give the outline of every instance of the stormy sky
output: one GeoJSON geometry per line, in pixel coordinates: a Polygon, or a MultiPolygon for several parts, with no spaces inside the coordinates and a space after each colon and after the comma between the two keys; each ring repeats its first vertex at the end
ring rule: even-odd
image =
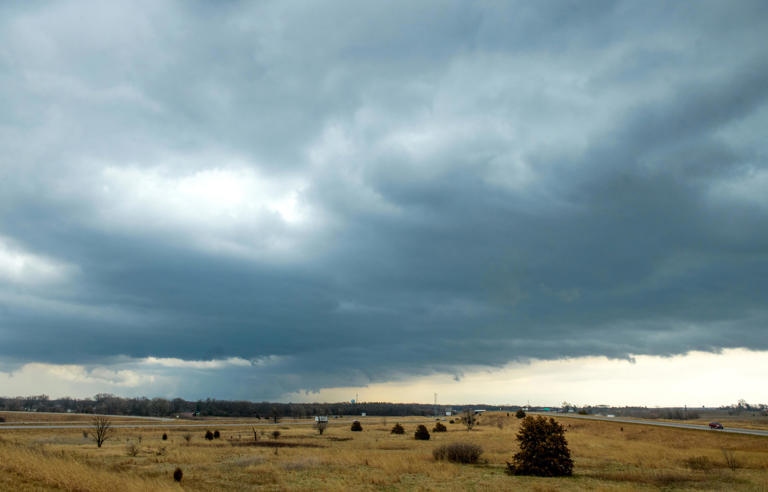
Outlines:
{"type": "MultiPolygon", "coordinates": [[[[459,388],[476,374],[549,361],[634,360],[638,357],[717,353],[711,365],[728,366],[727,354],[757,353],[768,364],[768,270],[768,4],[762,1],[314,2],[29,2],[0,4],[0,394],[38,394],[35,381],[58,377],[72,395],[99,389],[116,393],[263,400],[332,388],[356,388],[436,377],[459,388]]],[[[599,387],[600,372],[583,376],[582,387],[599,387]]],[[[496,388],[520,398],[500,380],[496,388]]]]}

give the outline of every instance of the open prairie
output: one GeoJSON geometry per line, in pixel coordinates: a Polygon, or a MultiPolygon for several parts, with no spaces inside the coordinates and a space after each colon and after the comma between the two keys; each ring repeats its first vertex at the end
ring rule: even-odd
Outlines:
{"type": "MultiPolygon", "coordinates": [[[[178,490],[202,491],[263,489],[268,490],[399,490],[654,490],[660,488],[682,490],[768,490],[768,438],[562,418],[575,464],[574,477],[557,479],[509,476],[505,464],[517,450],[515,437],[520,421],[507,413],[484,414],[478,427],[468,432],[462,425],[445,422],[448,432],[432,433],[430,441],[417,441],[412,437],[418,422],[424,422],[431,430],[434,424],[421,418],[360,418],[363,432],[350,431],[351,419],[333,420],[322,436],[306,422],[286,421],[274,426],[219,427],[225,419],[207,419],[208,427],[164,427],[160,421],[155,428],[117,429],[100,450],[82,429],[4,429],[0,438],[0,490],[69,490],[73,491],[178,490]],[[432,451],[438,445],[453,442],[472,442],[484,448],[479,464],[465,465],[433,460],[432,451]],[[389,433],[395,422],[401,422],[407,431],[402,436],[389,433]],[[211,440],[204,439],[205,430],[220,430],[221,438],[211,440]],[[175,483],[171,475],[178,466],[184,473],[180,484],[175,483]],[[733,471],[726,463],[726,452],[736,460],[733,471]],[[271,434],[276,430],[281,433],[276,440],[271,434]]],[[[59,421],[52,416],[41,420],[59,421]]]]}

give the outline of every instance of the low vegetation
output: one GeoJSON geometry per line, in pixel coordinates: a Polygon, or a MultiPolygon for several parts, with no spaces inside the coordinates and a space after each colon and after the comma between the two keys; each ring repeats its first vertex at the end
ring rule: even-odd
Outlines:
{"type": "MultiPolygon", "coordinates": [[[[447,425],[447,432],[432,433],[430,440],[414,440],[418,425],[432,426],[436,424],[421,417],[397,418],[404,434],[392,433],[393,421],[388,424],[379,417],[359,419],[366,432],[350,432],[350,419],[332,419],[322,436],[312,427],[312,421],[295,422],[285,417],[277,427],[252,419],[200,419],[211,431],[220,428],[220,439],[204,440],[205,427],[166,427],[161,421],[153,428],[122,428],[123,419],[112,417],[114,433],[99,449],[94,440],[90,416],[77,417],[87,428],[89,437],[83,437],[82,429],[0,429],[0,490],[26,491],[53,490],[106,492],[184,490],[192,491],[261,490],[563,490],[567,491],[594,490],[763,490],[768,482],[768,438],[709,431],[698,431],[556,417],[555,422],[561,426],[572,463],[572,476],[552,476],[508,475],[506,462],[523,450],[517,438],[526,423],[512,412],[485,412],[480,424],[467,433],[463,425],[447,425]],[[272,431],[279,429],[279,440],[270,439],[272,431]],[[132,444],[138,449],[134,457],[127,452],[132,444]]],[[[55,421],[62,416],[36,414],[28,419],[55,421]]],[[[7,420],[22,421],[18,414],[4,414],[7,420]]]]}
{"type": "Polygon", "coordinates": [[[433,450],[433,456],[435,460],[446,460],[457,463],[472,464],[477,462],[482,453],[482,447],[476,444],[460,442],[462,443],[452,443],[439,446],[433,450]]]}

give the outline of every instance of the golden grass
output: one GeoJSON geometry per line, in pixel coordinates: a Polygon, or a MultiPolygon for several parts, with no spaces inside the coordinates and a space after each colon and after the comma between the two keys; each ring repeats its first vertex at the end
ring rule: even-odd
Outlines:
{"type": "MultiPolygon", "coordinates": [[[[415,420],[389,418],[389,423],[383,426],[380,418],[361,419],[364,432],[350,432],[350,421],[332,422],[322,437],[308,425],[280,424],[281,437],[275,442],[268,437],[272,427],[264,427],[259,446],[244,445],[254,440],[249,424],[241,428],[219,427],[223,438],[210,442],[203,439],[205,428],[120,429],[100,450],[77,429],[24,430],[2,430],[0,445],[0,490],[60,490],[83,491],[166,490],[214,491],[223,490],[478,490],[656,490],[660,488],[698,490],[765,490],[768,483],[768,438],[562,418],[575,462],[575,477],[555,479],[507,476],[505,466],[517,449],[515,437],[520,421],[503,413],[483,415],[480,426],[469,433],[457,424],[448,424],[448,433],[433,433],[430,441],[414,441],[415,420]],[[453,442],[469,442],[481,445],[484,452],[476,466],[433,460],[432,451],[438,445],[453,442]],[[734,472],[726,467],[721,449],[732,449],[740,465],[734,472]],[[404,435],[389,434],[390,427],[400,419],[407,431],[404,435]],[[180,486],[174,483],[170,475],[178,465],[185,474],[180,486]],[[129,446],[139,447],[137,456],[130,456],[129,446]],[[194,436],[189,444],[182,438],[187,432],[194,436]],[[274,442],[290,444],[286,448],[270,446],[274,442]],[[168,432],[169,440],[161,440],[162,432],[168,432]]],[[[210,420],[210,430],[216,430],[216,420],[210,420]]]]}

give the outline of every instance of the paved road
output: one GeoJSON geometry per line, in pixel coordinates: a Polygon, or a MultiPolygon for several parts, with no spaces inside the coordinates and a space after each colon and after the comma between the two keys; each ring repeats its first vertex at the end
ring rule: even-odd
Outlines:
{"type": "Polygon", "coordinates": [[[528,412],[534,414],[563,418],[568,418],[617,422],[675,428],[701,430],[720,433],[727,433],[763,436],[768,437],[768,430],[763,430],[739,428],[731,428],[727,427],[721,430],[715,429],[710,429],[708,425],[688,424],[684,423],[660,422],[619,417],[606,417],[586,415],[579,415],[545,412],[528,412]]]}

